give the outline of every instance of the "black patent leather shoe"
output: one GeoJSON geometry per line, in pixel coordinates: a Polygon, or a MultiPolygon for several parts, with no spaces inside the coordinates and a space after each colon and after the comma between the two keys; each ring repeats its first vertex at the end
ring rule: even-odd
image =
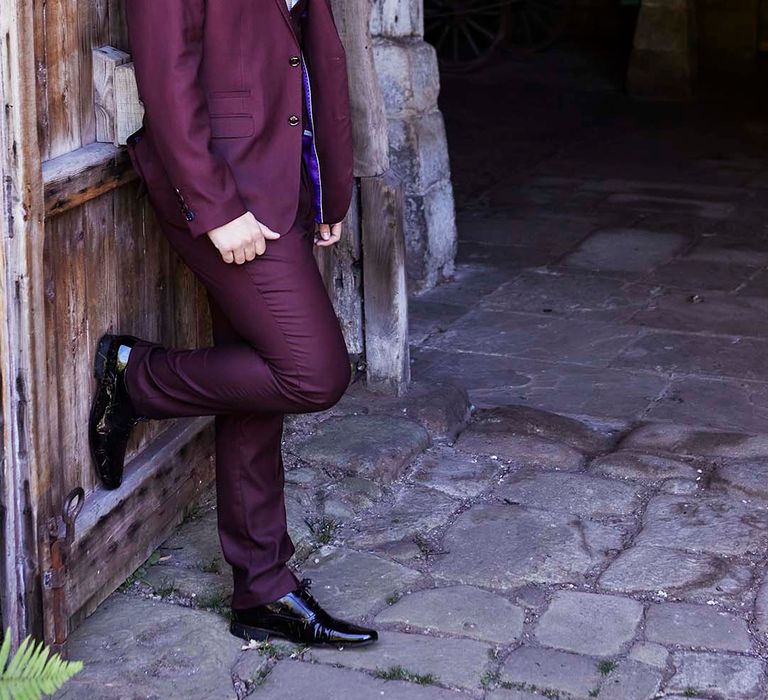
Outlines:
{"type": "Polygon", "coordinates": [[[233,609],[230,630],[232,634],[247,640],[263,641],[272,636],[282,637],[299,644],[312,645],[356,646],[364,646],[375,642],[378,638],[377,632],[333,617],[324,610],[308,591],[312,579],[303,578],[298,588],[273,602],[246,609],[233,609]]]}
{"type": "Polygon", "coordinates": [[[94,366],[97,388],[91,407],[89,421],[89,442],[91,455],[99,477],[106,488],[114,489],[121,485],[126,447],[132,431],[136,424],[150,419],[136,412],[129,398],[125,384],[125,372],[128,352],[138,339],[134,336],[104,334],[99,341],[94,366]]]}

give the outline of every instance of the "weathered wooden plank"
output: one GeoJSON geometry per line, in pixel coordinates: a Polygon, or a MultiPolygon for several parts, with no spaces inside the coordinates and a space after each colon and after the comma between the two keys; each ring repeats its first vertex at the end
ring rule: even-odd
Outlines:
{"type": "MultiPolygon", "coordinates": [[[[93,360],[98,341],[102,334],[115,331],[117,325],[118,303],[118,282],[116,272],[116,260],[120,253],[115,244],[114,231],[114,210],[112,197],[108,195],[90,201],[82,207],[84,222],[84,252],[85,284],[81,292],[86,300],[87,317],[85,354],[77,360],[85,370],[88,390],[86,399],[92,400],[95,389],[95,379],[92,373],[93,360]]],[[[79,484],[88,492],[98,486],[98,479],[87,451],[82,462],[83,471],[76,482],[66,485],[68,490],[79,484]]],[[[85,426],[87,412],[81,417],[85,426]]]]}
{"type": "Polygon", "coordinates": [[[109,26],[109,44],[117,48],[125,51],[129,51],[129,47],[127,27],[124,11],[124,0],[100,0],[108,4],[109,26]]]}
{"type": "Polygon", "coordinates": [[[403,194],[399,185],[388,172],[385,176],[361,179],[362,243],[367,380],[370,387],[400,394],[404,392],[410,379],[408,332],[408,305],[405,270],[405,256],[403,194]]]}
{"type": "Polygon", "coordinates": [[[130,61],[130,55],[110,46],[102,46],[92,51],[94,105],[96,122],[95,141],[118,145],[116,118],[117,113],[115,83],[115,72],[118,67],[130,61]]]}
{"type": "Polygon", "coordinates": [[[0,504],[4,513],[1,524],[2,578],[0,582],[3,624],[10,626],[12,643],[16,644],[27,633],[42,634],[41,590],[39,582],[39,519],[46,515],[50,472],[47,395],[45,391],[45,338],[43,269],[44,207],[38,138],[35,81],[29,78],[35,74],[34,46],[35,28],[32,3],[0,0],[0,152],[0,322],[0,396],[3,419],[2,430],[3,452],[0,504]]]}
{"type": "Polygon", "coordinates": [[[82,56],[82,47],[79,39],[78,0],[58,0],[45,3],[45,66],[47,78],[48,127],[41,151],[45,160],[74,150],[82,146],[81,125],[82,113],[80,68],[82,56]]]}
{"type": "Polygon", "coordinates": [[[329,295],[341,325],[348,351],[354,358],[362,357],[364,345],[363,334],[362,290],[361,267],[361,241],[359,199],[359,182],[356,181],[351,206],[344,222],[342,236],[337,244],[328,248],[315,246],[314,253],[329,295]]]}
{"type": "Polygon", "coordinates": [[[58,388],[57,405],[59,417],[59,453],[61,458],[60,471],[55,475],[60,495],[77,486],[89,487],[91,479],[84,483],[82,477],[86,469],[88,456],[87,431],[83,427],[86,423],[92,388],[91,373],[91,354],[88,342],[88,311],[86,293],[85,221],[83,208],[77,208],[48,221],[46,225],[46,245],[49,251],[47,258],[56,269],[54,286],[50,290],[56,297],[56,312],[49,335],[49,352],[56,354],[58,370],[58,388]]]}
{"type": "Polygon", "coordinates": [[[111,144],[94,143],[43,163],[43,175],[45,186],[45,209],[47,217],[68,211],[127,183],[137,180],[137,176],[132,167],[126,148],[116,148],[111,144]]]}
{"type": "Polygon", "coordinates": [[[386,114],[383,100],[375,70],[370,32],[371,0],[332,0],[334,19],[345,48],[347,59],[350,98],[353,126],[354,154],[355,158],[354,171],[357,177],[380,175],[389,168],[389,150],[386,114]]]}
{"type": "Polygon", "coordinates": [[[142,126],[144,114],[144,108],[139,98],[134,63],[127,63],[118,67],[115,72],[115,145],[126,145],[128,137],[142,126]]]}
{"type": "Polygon", "coordinates": [[[73,616],[73,626],[88,614],[139,566],[182,520],[185,508],[209,486],[213,478],[213,419],[209,417],[175,420],[144,452],[127,464],[124,482],[117,491],[98,491],[88,497],[83,511],[78,519],[76,535],[71,552],[67,597],[73,616]]]}

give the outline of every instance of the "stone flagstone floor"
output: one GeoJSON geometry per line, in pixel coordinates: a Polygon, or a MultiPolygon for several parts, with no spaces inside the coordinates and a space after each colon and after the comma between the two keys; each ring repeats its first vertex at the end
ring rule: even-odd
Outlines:
{"type": "Polygon", "coordinates": [[[555,51],[538,58],[506,59],[478,76],[446,79],[444,93],[460,214],[459,255],[455,279],[413,300],[411,316],[414,389],[403,399],[374,399],[356,384],[331,412],[291,418],[286,431],[287,505],[300,573],[313,579],[313,593],[332,611],[373,624],[382,632],[379,644],[362,650],[306,649],[277,641],[248,648],[227,633],[228,574],[216,539],[214,506],[205,501],[151,559],[72,636],[72,656],[86,660],[86,669],[58,698],[233,698],[317,700],[538,700],[542,698],[619,700],[767,698],[768,635],[768,323],[768,129],[757,103],[632,104],[587,55],[555,51]],[[506,119],[497,119],[500,87],[516,97],[506,119]]]}

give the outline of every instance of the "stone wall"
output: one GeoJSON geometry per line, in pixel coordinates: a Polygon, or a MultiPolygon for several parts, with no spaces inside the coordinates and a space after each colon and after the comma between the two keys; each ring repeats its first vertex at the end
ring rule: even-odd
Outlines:
{"type": "Polygon", "coordinates": [[[375,64],[384,98],[388,121],[391,168],[403,186],[405,203],[406,262],[409,292],[419,292],[431,288],[453,272],[457,241],[453,196],[445,130],[442,116],[438,108],[439,76],[435,52],[423,39],[423,0],[374,0],[371,27],[373,37],[375,64]]]}

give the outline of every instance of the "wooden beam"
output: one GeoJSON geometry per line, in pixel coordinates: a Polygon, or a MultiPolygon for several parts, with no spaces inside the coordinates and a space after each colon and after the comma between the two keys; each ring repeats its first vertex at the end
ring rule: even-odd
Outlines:
{"type": "Polygon", "coordinates": [[[362,307],[362,293],[359,184],[356,179],[351,205],[343,224],[343,233],[341,239],[336,245],[329,247],[314,246],[314,254],[330,298],[340,322],[348,351],[355,361],[359,360],[364,354],[362,307]]]}
{"type": "Polygon", "coordinates": [[[203,417],[177,420],[126,466],[123,484],[118,490],[106,491],[100,489],[87,496],[85,508],[77,520],[75,538],[70,551],[67,602],[74,615],[72,627],[90,613],[151,555],[153,550],[166,539],[183,518],[185,507],[197,500],[214,479],[213,417],[203,417]]]}
{"type": "Polygon", "coordinates": [[[4,506],[2,587],[3,593],[3,624],[11,627],[12,642],[16,643],[29,632],[40,636],[43,628],[39,576],[39,552],[47,537],[40,524],[47,515],[49,471],[49,441],[45,384],[45,327],[43,270],[44,204],[37,127],[33,3],[22,0],[0,0],[0,99],[2,110],[0,117],[0,308],[0,370],[3,425],[3,452],[0,500],[4,506]]]}
{"type": "Polygon", "coordinates": [[[92,51],[94,102],[96,125],[96,142],[117,144],[116,107],[115,72],[118,67],[130,61],[130,55],[111,46],[103,46],[92,51]]]}
{"type": "Polygon", "coordinates": [[[115,115],[116,131],[114,145],[126,145],[128,137],[142,126],[144,114],[144,108],[139,97],[134,64],[130,62],[118,67],[115,72],[115,105],[116,111],[115,115]]]}
{"type": "Polygon", "coordinates": [[[126,149],[103,143],[93,143],[72,152],[44,162],[42,168],[45,197],[45,216],[52,216],[80,206],[93,199],[119,187],[137,178],[126,149]]]}
{"type": "Polygon", "coordinates": [[[410,370],[408,332],[408,305],[405,270],[405,256],[403,194],[400,186],[389,172],[383,176],[361,179],[363,281],[367,382],[371,388],[398,394],[404,393],[410,380],[410,370]]]}
{"type": "Polygon", "coordinates": [[[354,156],[354,174],[358,177],[367,177],[379,175],[389,169],[389,149],[387,123],[384,103],[374,65],[372,42],[370,32],[371,0],[332,0],[334,19],[344,46],[347,60],[353,128],[354,156]]]}

